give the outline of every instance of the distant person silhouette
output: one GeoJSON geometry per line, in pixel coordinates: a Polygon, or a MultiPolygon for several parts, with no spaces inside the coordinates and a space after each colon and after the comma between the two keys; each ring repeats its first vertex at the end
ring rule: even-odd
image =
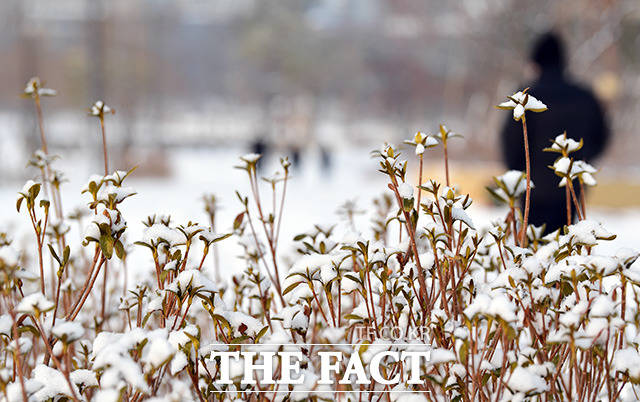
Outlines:
{"type": "MultiPolygon", "coordinates": [[[[552,165],[557,157],[556,153],[543,152],[543,148],[550,147],[552,139],[566,131],[568,137],[577,140],[584,138],[584,146],[580,151],[573,154],[576,158],[591,162],[602,153],[608,140],[609,134],[603,110],[591,91],[572,81],[565,73],[566,64],[564,48],[561,38],[552,31],[540,36],[534,44],[530,58],[537,68],[539,76],[530,86],[529,93],[546,104],[549,108],[545,112],[527,114],[528,139],[531,156],[531,178],[535,186],[532,190],[529,223],[538,226],[547,223],[545,233],[550,233],[567,224],[565,189],[557,187],[561,179],[548,166],[552,165]]],[[[505,163],[509,169],[525,171],[522,124],[509,116],[502,131],[502,152],[505,163]]],[[[575,224],[575,208],[573,208],[574,217],[571,222],[575,224]]]]}
{"type": "Polygon", "coordinates": [[[262,133],[256,139],[252,141],[250,147],[252,153],[260,154],[262,157],[257,161],[256,167],[258,171],[262,171],[264,165],[263,160],[268,156],[269,148],[268,143],[264,139],[262,133]]]}

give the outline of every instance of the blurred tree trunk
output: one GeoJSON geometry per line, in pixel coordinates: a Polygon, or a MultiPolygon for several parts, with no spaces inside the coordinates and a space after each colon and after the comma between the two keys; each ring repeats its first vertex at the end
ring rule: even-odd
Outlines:
{"type": "MultiPolygon", "coordinates": [[[[29,79],[39,74],[38,44],[35,32],[27,20],[25,5],[21,0],[17,0],[17,4],[16,17],[18,20],[16,24],[19,34],[19,59],[21,75],[20,76],[20,85],[26,84],[29,79]]],[[[34,103],[24,100],[20,105],[20,114],[22,137],[25,143],[25,148],[28,153],[34,152],[41,146],[34,118],[34,103]]]]}
{"type": "MultiPolygon", "coordinates": [[[[85,3],[86,20],[85,25],[86,32],[85,36],[86,40],[87,72],[88,91],[86,104],[89,108],[96,100],[102,100],[109,105],[109,99],[106,99],[105,86],[105,77],[106,73],[105,64],[106,60],[105,53],[105,16],[103,0],[92,0],[85,3]]],[[[95,163],[94,169],[102,165],[102,152],[97,131],[91,138],[90,144],[92,148],[90,151],[95,155],[94,159],[95,163]]],[[[96,130],[94,126],[89,125],[90,130],[96,130]]]]}

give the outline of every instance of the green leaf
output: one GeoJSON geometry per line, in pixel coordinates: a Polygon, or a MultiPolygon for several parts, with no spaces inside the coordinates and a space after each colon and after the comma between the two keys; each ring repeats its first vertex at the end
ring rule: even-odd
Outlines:
{"type": "Polygon", "coordinates": [[[233,229],[236,230],[240,227],[243,221],[244,216],[245,212],[241,212],[243,213],[238,214],[234,220],[233,225],[233,229]]]}
{"type": "Polygon", "coordinates": [[[96,185],[95,181],[91,181],[88,186],[88,188],[89,192],[93,195],[95,195],[97,191],[97,183],[96,185]]]}
{"type": "Polygon", "coordinates": [[[258,342],[266,333],[268,329],[268,326],[266,326],[256,335],[255,340],[255,342],[258,343],[258,342]]]}
{"type": "Polygon", "coordinates": [[[125,178],[126,178],[130,175],[137,169],[139,165],[136,165],[128,171],[127,172],[121,179],[121,182],[123,182],[125,178]]]}
{"type": "Polygon", "coordinates": [[[137,241],[133,243],[136,245],[138,245],[146,247],[152,250],[154,250],[154,248],[150,245],[144,242],[141,241],[137,241]]]}
{"type": "Polygon", "coordinates": [[[293,290],[299,285],[303,282],[297,282],[290,285],[286,288],[282,294],[283,296],[287,294],[293,290]]]}
{"type": "Polygon", "coordinates": [[[490,194],[496,201],[504,203],[508,202],[508,200],[504,199],[503,196],[499,195],[495,190],[489,187],[486,187],[486,189],[490,194]]]}
{"type": "Polygon", "coordinates": [[[36,183],[28,190],[29,196],[30,199],[35,200],[35,199],[38,195],[40,191],[41,185],[40,183],[36,183]]]}
{"type": "Polygon", "coordinates": [[[215,238],[212,242],[213,243],[215,243],[223,240],[233,235],[231,234],[233,233],[229,233],[225,234],[215,238]]]}
{"type": "Polygon", "coordinates": [[[183,331],[184,334],[190,339],[193,344],[197,346],[199,345],[199,341],[198,337],[191,334],[186,331],[183,331]]]}
{"type": "Polygon", "coordinates": [[[64,250],[63,253],[63,265],[65,265],[68,263],[70,256],[70,249],[69,245],[67,245],[64,250]]]}
{"type": "Polygon", "coordinates": [[[352,274],[345,274],[345,278],[349,279],[353,281],[362,285],[363,283],[359,278],[352,274]]]}
{"type": "Polygon", "coordinates": [[[234,344],[238,344],[250,338],[246,335],[243,335],[237,338],[235,338],[229,343],[234,344]]]}
{"type": "Polygon", "coordinates": [[[118,258],[122,260],[124,258],[125,254],[125,250],[123,245],[121,241],[119,241],[119,240],[115,242],[115,251],[118,258]]]}
{"type": "Polygon", "coordinates": [[[104,234],[100,236],[99,243],[103,254],[107,259],[111,259],[113,254],[113,240],[112,238],[104,234]]]}
{"type": "Polygon", "coordinates": [[[468,354],[468,341],[465,341],[461,346],[459,353],[460,362],[465,362],[467,358],[468,354]]]}
{"type": "Polygon", "coordinates": [[[50,245],[52,244],[48,244],[48,247],[51,254],[53,258],[57,261],[60,266],[64,265],[63,264],[52,246],[50,245]]]}
{"type": "Polygon", "coordinates": [[[212,314],[212,317],[215,319],[225,327],[230,330],[231,330],[231,327],[228,321],[222,316],[218,314],[212,314]]]}

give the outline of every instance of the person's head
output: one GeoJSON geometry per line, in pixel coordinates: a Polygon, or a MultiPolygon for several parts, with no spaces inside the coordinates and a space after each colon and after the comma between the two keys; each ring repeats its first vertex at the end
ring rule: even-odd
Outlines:
{"type": "Polygon", "coordinates": [[[564,45],[559,35],[554,32],[550,31],[539,36],[534,43],[532,49],[530,57],[531,61],[541,70],[554,69],[564,70],[566,64],[564,45]]]}

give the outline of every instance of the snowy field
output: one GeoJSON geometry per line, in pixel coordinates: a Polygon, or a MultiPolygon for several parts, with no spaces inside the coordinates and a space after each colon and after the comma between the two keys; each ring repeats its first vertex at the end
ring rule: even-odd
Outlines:
{"type": "MultiPolygon", "coordinates": [[[[140,178],[134,173],[126,182],[139,193],[122,203],[122,211],[128,223],[127,238],[129,242],[141,239],[144,227],[141,221],[151,214],[171,215],[174,224],[185,224],[190,220],[206,225],[208,220],[202,199],[203,194],[215,194],[219,201],[216,232],[229,232],[234,218],[241,210],[242,206],[235,195],[235,191],[248,196],[249,188],[245,172],[234,168],[246,150],[241,148],[232,149],[180,150],[168,154],[168,165],[172,167],[172,173],[166,178],[140,178]]],[[[348,149],[334,155],[330,171],[322,171],[319,154],[310,152],[303,156],[301,167],[293,170],[287,193],[280,249],[285,258],[289,253],[294,235],[311,230],[314,224],[333,225],[338,221],[337,209],[347,200],[356,200],[361,211],[371,210],[373,198],[388,190],[383,175],[377,172],[376,160],[370,158],[368,149],[348,149]]],[[[636,233],[640,220],[640,210],[590,209],[589,218],[605,222],[606,229],[618,235],[616,240],[602,244],[597,252],[605,254],[613,253],[621,247],[640,248],[636,233]]],[[[98,172],[100,165],[79,154],[63,155],[54,165],[64,171],[69,180],[62,188],[63,203],[67,209],[85,204],[89,196],[80,194],[91,172],[98,172]]],[[[16,195],[23,185],[17,182],[0,187],[0,201],[3,205],[0,229],[20,233],[13,238],[16,243],[33,237],[26,215],[17,215],[15,208],[16,195]]],[[[224,276],[240,272],[244,268],[237,258],[241,250],[232,238],[219,244],[220,269],[224,276]]],[[[148,274],[151,269],[149,252],[142,247],[133,246],[128,262],[130,281],[148,274]]],[[[487,205],[474,204],[469,212],[477,228],[485,227],[493,220],[504,216],[505,210],[487,205]]],[[[270,176],[278,167],[278,159],[273,156],[265,161],[263,175],[270,176]]],[[[73,225],[69,237],[72,249],[80,246],[79,229],[73,225]]],[[[360,227],[368,227],[367,222],[370,218],[366,212],[357,217],[360,227]]],[[[262,189],[262,196],[266,197],[270,192],[266,185],[262,189]]],[[[213,266],[212,256],[208,268],[213,266]]],[[[32,257],[31,264],[37,263],[32,257]]]]}

